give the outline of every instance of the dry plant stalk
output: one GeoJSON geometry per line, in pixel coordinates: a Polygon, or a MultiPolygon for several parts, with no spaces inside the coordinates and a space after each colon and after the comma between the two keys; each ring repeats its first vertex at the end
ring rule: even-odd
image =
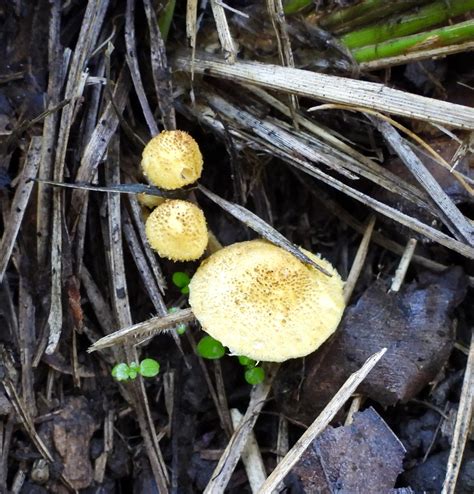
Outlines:
{"type": "Polygon", "coordinates": [[[267,378],[262,384],[255,386],[252,390],[248,407],[239,427],[235,430],[218,463],[212,474],[211,479],[205,489],[204,494],[216,494],[224,491],[241,456],[247,442],[248,438],[263,407],[270,391],[273,380],[279,368],[279,364],[272,364],[267,367],[267,378]]]}
{"type": "Polygon", "coordinates": [[[474,332],[472,332],[470,348],[465,373],[458,409],[452,443],[448,461],[446,474],[441,493],[444,494],[455,494],[455,489],[457,480],[461,466],[463,453],[468,437],[473,414],[474,396],[474,332]]]}
{"type": "MultiPolygon", "coordinates": [[[[242,458],[249,482],[252,494],[256,494],[267,478],[265,468],[259,447],[253,432],[250,432],[248,439],[242,452],[242,458]]],[[[234,429],[238,428],[242,422],[243,416],[237,409],[231,409],[230,411],[234,429]]]]}
{"type": "Polygon", "coordinates": [[[371,356],[358,371],[351,375],[320,414],[305,432],[281,462],[280,462],[261,488],[258,494],[272,494],[274,490],[290,471],[310,444],[327,426],[341,408],[385,353],[387,349],[383,348],[378,352],[371,356]]]}
{"type": "Polygon", "coordinates": [[[368,223],[362,239],[358,249],[347,280],[344,286],[344,299],[346,304],[348,304],[365,262],[368,252],[368,250],[374,227],[376,218],[372,214],[368,223]]]}
{"type": "Polygon", "coordinates": [[[157,317],[151,318],[146,321],[121,329],[111,334],[105,336],[94,343],[88,350],[89,353],[107,348],[126,342],[133,342],[133,340],[142,339],[159,334],[181,323],[187,323],[195,319],[191,309],[184,309],[163,317],[157,317]]]}
{"type": "Polygon", "coordinates": [[[15,192],[8,217],[0,244],[0,283],[2,282],[6,268],[11,257],[14,246],[34,184],[32,180],[37,175],[40,164],[42,137],[32,137],[23,169],[21,175],[20,181],[15,192]]]}
{"type": "Polygon", "coordinates": [[[216,0],[211,0],[210,2],[214,18],[216,23],[216,27],[218,34],[221,46],[226,58],[226,62],[233,64],[236,60],[237,56],[237,49],[232,37],[224,8],[222,4],[216,0]]]}
{"type": "Polygon", "coordinates": [[[406,247],[396,271],[395,275],[393,278],[391,286],[390,291],[395,292],[399,291],[406,275],[406,273],[413,257],[416,247],[417,243],[416,239],[412,238],[408,240],[406,247]]]}
{"type": "MultiPolygon", "coordinates": [[[[277,91],[290,93],[322,101],[363,107],[419,120],[465,129],[474,129],[474,108],[450,103],[390,88],[382,84],[317,73],[305,70],[253,62],[237,62],[232,65],[227,64],[219,58],[199,55],[193,60],[193,68],[197,72],[212,76],[265,87],[277,91]]],[[[191,61],[188,55],[177,55],[174,62],[177,69],[187,71],[191,70],[191,61]]]]}

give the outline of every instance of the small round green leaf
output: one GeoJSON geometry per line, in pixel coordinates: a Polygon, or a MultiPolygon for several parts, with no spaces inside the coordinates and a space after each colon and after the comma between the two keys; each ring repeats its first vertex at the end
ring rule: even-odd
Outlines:
{"type": "Polygon", "coordinates": [[[245,379],[248,383],[252,385],[256,385],[261,383],[264,381],[265,377],[265,372],[263,368],[261,367],[254,367],[245,371],[245,379]]]}
{"type": "Polygon", "coordinates": [[[187,330],[187,325],[183,323],[180,323],[176,328],[176,330],[179,335],[183,335],[187,330]]]}
{"type": "Polygon", "coordinates": [[[190,282],[190,278],[186,273],[182,272],[174,272],[172,276],[172,280],[173,284],[179,288],[183,289],[183,288],[187,287],[190,282]]]}
{"type": "Polygon", "coordinates": [[[184,286],[186,287],[181,288],[181,290],[180,290],[183,295],[188,295],[190,292],[189,286],[184,286]]]}
{"type": "Polygon", "coordinates": [[[124,381],[129,379],[129,366],[125,363],[121,363],[114,366],[111,372],[112,376],[118,381],[124,381]]]}
{"type": "Polygon", "coordinates": [[[240,356],[238,357],[239,363],[243,366],[250,367],[254,367],[256,363],[256,361],[245,356],[240,356]]]}
{"type": "Polygon", "coordinates": [[[136,361],[132,361],[129,365],[129,372],[131,371],[137,373],[139,372],[140,368],[136,361]]]}
{"type": "Polygon", "coordinates": [[[128,375],[131,380],[133,380],[137,377],[138,373],[138,372],[135,368],[131,368],[129,367],[128,371],[128,375]]]}
{"type": "Polygon", "coordinates": [[[210,336],[204,336],[199,342],[197,346],[197,353],[202,357],[208,359],[218,359],[224,356],[225,352],[225,348],[221,343],[210,336]]]}
{"type": "Polygon", "coordinates": [[[160,369],[160,365],[156,360],[149,358],[145,358],[147,359],[142,360],[140,364],[140,369],[139,373],[144,377],[154,377],[159,373],[160,369]]]}

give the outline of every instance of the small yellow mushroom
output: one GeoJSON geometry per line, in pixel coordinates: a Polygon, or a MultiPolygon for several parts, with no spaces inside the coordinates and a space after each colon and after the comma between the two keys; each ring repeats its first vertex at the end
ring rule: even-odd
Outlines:
{"type": "Polygon", "coordinates": [[[151,184],[164,189],[172,190],[180,188],[193,183],[200,178],[202,172],[203,160],[199,147],[195,140],[187,133],[183,131],[175,130],[177,131],[163,131],[148,142],[143,152],[141,165],[145,176],[151,184]]]}
{"type": "Polygon", "coordinates": [[[262,240],[254,240],[234,244],[214,253],[202,263],[191,280],[189,302],[194,314],[204,330],[236,354],[243,355],[255,360],[279,362],[306,355],[314,351],[336,330],[344,310],[343,281],[330,263],[302,249],[310,257],[333,276],[329,277],[313,267],[304,264],[282,248],[262,240]]]}
{"type": "Polygon", "coordinates": [[[175,261],[189,261],[198,259],[204,254],[208,241],[208,235],[205,218],[201,209],[191,202],[180,200],[166,200],[164,203],[155,208],[146,221],[145,229],[150,246],[162,257],[175,261]]]}
{"type": "Polygon", "coordinates": [[[158,206],[162,204],[166,199],[162,197],[153,195],[150,195],[145,193],[141,193],[137,195],[137,199],[140,205],[145,207],[149,209],[153,209],[158,206]]]}

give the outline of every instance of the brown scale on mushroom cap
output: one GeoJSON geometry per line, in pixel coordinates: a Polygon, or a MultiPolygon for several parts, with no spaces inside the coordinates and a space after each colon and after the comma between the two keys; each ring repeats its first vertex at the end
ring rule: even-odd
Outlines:
{"type": "Polygon", "coordinates": [[[198,144],[187,132],[176,130],[174,131],[163,131],[148,142],[143,152],[141,165],[145,176],[151,184],[164,189],[172,190],[180,188],[195,182],[201,176],[203,164],[203,159],[198,144]]]}
{"type": "Polygon", "coordinates": [[[283,249],[262,240],[255,240],[231,245],[217,252],[203,262],[191,280],[189,302],[196,317],[205,331],[228,347],[234,354],[246,356],[256,360],[278,362],[306,355],[317,349],[336,329],[344,310],[343,281],[330,263],[302,249],[309,256],[333,275],[329,277],[314,268],[304,264],[283,249]]]}
{"type": "Polygon", "coordinates": [[[161,257],[165,257],[175,261],[185,261],[196,260],[202,256],[208,243],[208,235],[205,218],[201,209],[193,203],[181,200],[167,200],[153,210],[147,219],[145,227],[147,238],[151,246],[161,257]]]}

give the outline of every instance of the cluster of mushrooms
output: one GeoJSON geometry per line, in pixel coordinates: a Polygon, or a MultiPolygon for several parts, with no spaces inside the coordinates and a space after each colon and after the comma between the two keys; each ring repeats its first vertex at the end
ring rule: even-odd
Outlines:
{"type": "MultiPolygon", "coordinates": [[[[330,276],[309,265],[303,263],[287,251],[264,240],[260,239],[237,243],[223,248],[204,259],[189,283],[189,303],[203,330],[229,348],[233,354],[246,356],[257,361],[281,362],[293,358],[304,356],[316,350],[337,328],[344,309],[343,282],[335,269],[329,262],[302,249],[304,253],[317,262],[330,276]]],[[[176,261],[197,260],[203,256],[208,243],[208,234],[205,217],[201,209],[188,200],[161,200],[146,220],[146,233],[150,245],[160,256],[176,261]]],[[[143,151],[142,166],[144,174],[151,184],[166,190],[175,190],[195,182],[202,175],[203,159],[198,145],[190,135],[182,131],[164,131],[149,142],[143,151]]]]}

